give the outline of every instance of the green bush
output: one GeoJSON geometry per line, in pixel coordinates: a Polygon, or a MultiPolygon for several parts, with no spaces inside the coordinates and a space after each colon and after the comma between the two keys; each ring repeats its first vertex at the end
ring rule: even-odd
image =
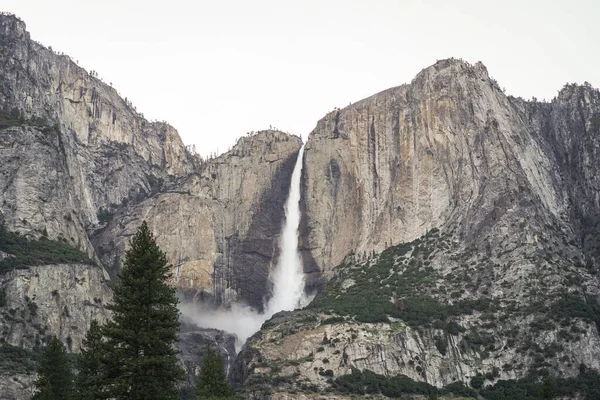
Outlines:
{"type": "Polygon", "coordinates": [[[442,355],[446,355],[447,349],[447,339],[443,336],[435,336],[434,339],[435,346],[442,355]]]}
{"type": "Polygon", "coordinates": [[[477,398],[477,393],[475,390],[468,388],[461,383],[457,382],[448,385],[442,389],[437,388],[424,382],[417,382],[408,377],[403,375],[389,376],[380,375],[367,370],[361,371],[354,368],[350,374],[344,375],[337,378],[333,381],[333,386],[337,391],[348,394],[361,395],[383,395],[392,398],[403,398],[409,394],[416,394],[428,396],[433,399],[439,394],[452,394],[458,396],[477,398]]]}
{"type": "Polygon", "coordinates": [[[333,324],[342,323],[346,320],[344,319],[346,318],[337,316],[338,317],[331,317],[327,318],[320,322],[324,325],[329,324],[333,324]]]}
{"type": "Polygon", "coordinates": [[[344,375],[335,379],[334,384],[335,388],[343,393],[357,394],[361,395],[368,394],[381,394],[388,397],[399,397],[405,394],[421,394],[428,395],[432,393],[437,393],[437,389],[429,384],[422,382],[417,382],[403,375],[388,377],[366,370],[362,372],[354,368],[350,374],[344,375]]]}
{"type": "Polygon", "coordinates": [[[571,294],[566,294],[563,298],[559,299],[550,306],[550,315],[556,320],[567,320],[569,326],[571,320],[575,318],[580,318],[590,322],[594,322],[600,330],[600,306],[595,298],[588,296],[584,298],[571,294]]]}
{"type": "Polygon", "coordinates": [[[470,398],[477,398],[477,391],[467,387],[461,382],[454,382],[442,388],[442,393],[447,394],[451,393],[458,396],[470,398]]]}

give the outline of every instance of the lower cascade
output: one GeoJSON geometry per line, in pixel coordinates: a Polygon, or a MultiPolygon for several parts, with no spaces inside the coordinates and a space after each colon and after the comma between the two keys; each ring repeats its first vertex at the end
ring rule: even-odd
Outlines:
{"type": "Polygon", "coordinates": [[[298,153],[291,179],[289,193],[285,205],[285,218],[279,243],[280,253],[277,265],[271,273],[269,278],[272,284],[272,295],[265,305],[263,313],[259,313],[247,305],[235,303],[228,310],[209,310],[195,304],[181,304],[180,307],[183,314],[194,321],[199,327],[218,329],[237,335],[236,350],[239,351],[247,339],[253,334],[258,331],[264,322],[280,311],[289,311],[306,306],[312,299],[304,294],[305,284],[302,261],[298,249],[298,231],[301,215],[299,202],[304,149],[304,144],[298,153]]]}

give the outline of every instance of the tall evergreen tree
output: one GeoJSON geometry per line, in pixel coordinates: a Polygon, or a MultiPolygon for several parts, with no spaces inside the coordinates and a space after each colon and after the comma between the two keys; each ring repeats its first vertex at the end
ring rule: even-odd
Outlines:
{"type": "Polygon", "coordinates": [[[73,398],[73,377],[71,365],[66,349],[60,340],[55,337],[43,348],[38,368],[38,377],[34,384],[36,391],[32,400],[69,400],[73,398]]]}
{"type": "Polygon", "coordinates": [[[77,364],[78,374],[75,381],[76,393],[77,400],[93,400],[105,398],[102,394],[101,377],[102,358],[105,353],[103,346],[101,327],[96,320],[93,320],[84,340],[77,364]]]}
{"type": "Polygon", "coordinates": [[[231,385],[228,384],[227,378],[221,356],[215,352],[208,346],[203,361],[200,373],[200,379],[196,388],[196,396],[198,400],[227,399],[235,399],[235,392],[231,385]]]}
{"type": "Polygon", "coordinates": [[[119,274],[119,284],[114,291],[113,303],[108,307],[113,313],[113,319],[101,329],[106,341],[106,353],[102,360],[103,380],[108,396],[116,399],[145,400],[163,400],[178,399],[177,383],[185,376],[177,363],[177,350],[172,346],[176,340],[179,326],[176,291],[167,282],[171,275],[164,254],[157,245],[152,234],[144,221],[130,243],[123,267],[119,274]]]}

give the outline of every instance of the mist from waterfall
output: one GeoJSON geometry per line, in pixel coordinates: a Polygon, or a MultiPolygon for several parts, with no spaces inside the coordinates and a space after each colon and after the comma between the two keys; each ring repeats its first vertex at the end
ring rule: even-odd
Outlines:
{"type": "Polygon", "coordinates": [[[298,229],[301,217],[300,204],[301,179],[304,149],[304,144],[299,151],[292,175],[288,197],[285,206],[285,218],[279,244],[280,252],[278,262],[269,278],[273,287],[272,295],[265,305],[263,313],[258,313],[255,309],[243,304],[233,304],[229,310],[214,310],[199,304],[180,304],[180,310],[185,318],[189,319],[197,325],[204,328],[213,328],[236,334],[237,338],[236,348],[239,351],[247,339],[253,334],[258,331],[264,322],[269,319],[276,313],[285,310],[289,311],[306,306],[312,300],[305,295],[304,290],[305,285],[302,262],[298,249],[298,229]]]}

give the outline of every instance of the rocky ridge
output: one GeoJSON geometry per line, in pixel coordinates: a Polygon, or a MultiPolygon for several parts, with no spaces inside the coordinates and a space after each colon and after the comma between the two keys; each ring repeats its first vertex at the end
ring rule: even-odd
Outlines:
{"type": "Polygon", "coordinates": [[[0,83],[0,109],[22,123],[13,123],[3,131],[0,149],[2,161],[2,211],[10,229],[38,237],[44,227],[50,238],[63,238],[93,256],[94,250],[88,238],[89,231],[100,225],[99,215],[112,212],[122,204],[137,201],[158,190],[165,179],[172,175],[186,174],[193,169],[193,157],[187,152],[176,131],[165,123],[149,123],[112,88],[81,68],[67,56],[58,54],[31,40],[23,22],[13,16],[3,15],[0,19],[0,63],[3,67],[0,83]]]}
{"type": "Polygon", "coordinates": [[[146,220],[156,236],[157,241],[175,267],[175,283],[190,300],[201,300],[218,305],[236,300],[243,301],[260,310],[268,290],[268,274],[277,257],[279,236],[284,216],[284,204],[296,157],[301,145],[301,138],[274,131],[263,131],[252,136],[241,138],[231,151],[206,163],[199,171],[181,179],[176,185],[134,206],[125,207],[93,241],[101,252],[102,261],[107,265],[118,265],[129,238],[136,230],[141,220],[146,220]]]}

